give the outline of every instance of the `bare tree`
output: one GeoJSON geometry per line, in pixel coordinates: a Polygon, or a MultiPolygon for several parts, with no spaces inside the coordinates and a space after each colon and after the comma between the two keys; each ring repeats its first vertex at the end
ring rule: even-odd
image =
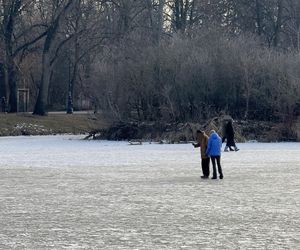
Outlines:
{"type": "Polygon", "coordinates": [[[13,35],[15,27],[15,23],[17,18],[20,13],[20,9],[22,5],[22,1],[18,0],[10,1],[2,0],[2,18],[1,33],[2,33],[5,46],[5,85],[4,89],[6,93],[6,97],[10,96],[9,101],[11,107],[10,108],[12,112],[16,112],[17,108],[17,90],[16,71],[17,69],[14,60],[13,35]]]}
{"type": "Polygon", "coordinates": [[[296,0],[286,0],[286,9],[285,7],[286,13],[286,19],[287,19],[284,26],[285,26],[283,31],[285,32],[288,37],[288,41],[299,53],[300,49],[300,2],[296,0]]]}
{"type": "Polygon", "coordinates": [[[35,23],[34,17],[31,15],[35,2],[34,0],[11,0],[13,1],[2,0],[1,5],[1,14],[0,33],[4,44],[5,58],[4,62],[5,80],[4,84],[5,94],[9,101],[9,112],[17,112],[18,109],[17,104],[17,93],[19,73],[19,65],[26,55],[26,51],[33,45],[35,44],[45,36],[42,25],[35,23]]]}
{"type": "MultiPolygon", "coordinates": [[[[46,115],[47,113],[48,94],[51,78],[51,74],[53,63],[56,58],[56,52],[59,48],[54,45],[57,45],[56,40],[61,23],[65,17],[72,8],[76,0],[66,0],[59,3],[57,1],[49,2],[52,6],[52,14],[47,30],[45,40],[43,45],[42,60],[42,70],[41,75],[42,73],[38,96],[35,106],[33,114],[40,115],[46,115]]],[[[65,40],[58,45],[61,47],[65,40]]]]}

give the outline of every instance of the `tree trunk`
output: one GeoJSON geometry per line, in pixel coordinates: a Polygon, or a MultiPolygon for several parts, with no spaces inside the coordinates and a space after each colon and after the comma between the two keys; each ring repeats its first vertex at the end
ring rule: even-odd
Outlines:
{"type": "Polygon", "coordinates": [[[257,30],[259,37],[262,33],[262,23],[261,10],[261,6],[260,1],[262,0],[256,0],[256,16],[257,30]]]}
{"type": "Polygon", "coordinates": [[[17,84],[15,67],[14,63],[9,63],[7,72],[8,76],[9,95],[9,112],[14,113],[18,111],[18,107],[17,96],[18,88],[17,84]]]}
{"type": "Polygon", "coordinates": [[[15,19],[19,14],[19,9],[21,5],[21,0],[11,1],[10,5],[3,6],[4,8],[3,25],[4,29],[5,51],[5,80],[6,98],[9,96],[8,100],[9,112],[17,112],[17,88],[16,71],[16,67],[14,62],[13,49],[13,35],[15,23],[15,19]]]}
{"type": "Polygon", "coordinates": [[[51,50],[52,44],[55,38],[58,27],[59,22],[58,18],[49,29],[47,35],[45,42],[44,47],[42,58],[42,73],[38,96],[35,106],[33,114],[43,116],[47,114],[48,94],[50,84],[51,74],[51,58],[50,60],[51,54],[51,50]]]}
{"type": "Polygon", "coordinates": [[[190,10],[189,24],[190,28],[193,26],[194,22],[194,18],[195,4],[195,0],[192,0],[190,10]]]}
{"type": "Polygon", "coordinates": [[[152,0],[144,0],[146,1],[145,5],[146,3],[146,6],[148,14],[149,24],[149,28],[151,28],[152,29],[154,25],[153,24],[153,18],[154,20],[153,13],[153,5],[152,0]]]}
{"type": "Polygon", "coordinates": [[[5,87],[7,92],[8,89],[8,92],[6,98],[9,97],[7,100],[8,100],[8,104],[9,112],[17,112],[17,92],[16,71],[16,67],[14,61],[12,49],[12,35],[10,32],[5,34],[6,59],[5,65],[6,71],[6,80],[5,87]]]}
{"type": "Polygon", "coordinates": [[[74,35],[74,65],[71,78],[69,85],[69,90],[68,92],[70,100],[68,100],[68,104],[67,111],[68,114],[72,114],[73,112],[74,93],[75,85],[77,81],[78,70],[79,60],[79,48],[80,50],[78,38],[79,27],[79,23],[81,15],[81,0],[78,0],[76,6],[76,17],[74,29],[75,34],[74,35]]]}
{"type": "Polygon", "coordinates": [[[175,0],[175,4],[174,8],[175,7],[174,11],[175,21],[175,26],[176,30],[180,30],[181,28],[180,12],[180,5],[179,0],[175,0]]]}
{"type": "Polygon", "coordinates": [[[68,101],[71,103],[68,103],[67,112],[68,114],[72,114],[73,112],[74,93],[75,85],[77,81],[78,70],[79,58],[79,46],[78,41],[77,34],[75,34],[74,49],[74,66],[72,72],[71,79],[69,85],[69,91],[68,89],[69,98],[71,98],[72,99],[68,101]]]}
{"type": "Polygon", "coordinates": [[[282,0],[278,0],[277,5],[278,12],[277,13],[277,18],[275,27],[274,36],[274,42],[273,40],[274,47],[277,47],[280,39],[280,35],[282,23],[283,4],[282,0]]]}
{"type": "Polygon", "coordinates": [[[43,116],[47,114],[48,94],[50,82],[51,74],[51,68],[50,57],[49,52],[45,52],[43,53],[42,64],[42,76],[40,84],[38,97],[35,106],[33,114],[43,116]]]}
{"type": "Polygon", "coordinates": [[[69,0],[62,10],[58,12],[56,17],[51,24],[47,32],[46,38],[44,44],[42,59],[42,74],[37,101],[36,102],[33,114],[35,115],[39,115],[43,116],[47,114],[48,97],[50,82],[51,78],[52,64],[54,60],[50,60],[54,53],[53,43],[56,37],[60,22],[61,19],[65,14],[74,2],[74,0],[69,0]]]}
{"type": "Polygon", "coordinates": [[[162,34],[163,30],[164,20],[164,13],[163,11],[165,3],[165,0],[159,0],[158,16],[157,19],[157,26],[155,31],[156,43],[158,47],[160,44],[162,34]]]}

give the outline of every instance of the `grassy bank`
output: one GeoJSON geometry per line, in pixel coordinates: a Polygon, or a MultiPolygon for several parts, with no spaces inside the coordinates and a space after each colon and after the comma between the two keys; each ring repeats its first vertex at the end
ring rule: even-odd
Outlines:
{"type": "Polygon", "coordinates": [[[102,115],[85,112],[86,113],[75,113],[71,115],[61,112],[63,113],[49,113],[48,116],[36,116],[34,115],[21,113],[17,114],[8,114],[0,113],[0,136],[6,136],[29,135],[38,135],[61,134],[65,133],[78,134],[87,133],[94,129],[105,128],[110,125],[108,121],[102,115]]]}
{"type": "MultiPolygon", "coordinates": [[[[122,125],[118,124],[111,127],[112,123],[108,118],[101,114],[95,114],[91,112],[79,112],[69,115],[64,112],[57,112],[53,113],[49,113],[48,116],[35,116],[28,113],[10,114],[0,113],[0,136],[37,135],[70,134],[83,134],[105,129],[101,135],[100,139],[123,140],[141,139],[148,140],[186,141],[193,140],[197,129],[205,127],[208,133],[212,129],[217,130],[220,134],[222,133],[221,124],[218,119],[213,119],[209,122],[204,123],[182,123],[178,124],[152,123],[144,123],[136,124],[126,123],[122,125]]],[[[287,128],[284,124],[280,124],[268,122],[256,121],[239,121],[235,122],[236,138],[239,141],[255,140],[264,142],[277,141],[300,141],[300,121],[296,122],[291,128],[287,128]]]]}

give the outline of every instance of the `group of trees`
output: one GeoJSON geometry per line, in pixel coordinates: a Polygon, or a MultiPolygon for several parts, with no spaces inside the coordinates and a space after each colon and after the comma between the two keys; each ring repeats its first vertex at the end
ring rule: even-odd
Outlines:
{"type": "Polygon", "coordinates": [[[94,106],[113,115],[116,119],[159,120],[182,121],[204,119],[223,111],[238,117],[262,119],[292,119],[299,115],[300,83],[300,1],[296,0],[106,0],[0,0],[0,94],[8,99],[10,112],[17,112],[17,89],[25,85],[30,88],[32,110],[34,114],[45,115],[49,108],[58,109],[63,108],[69,95],[75,103],[80,99],[89,102],[94,106]]]}

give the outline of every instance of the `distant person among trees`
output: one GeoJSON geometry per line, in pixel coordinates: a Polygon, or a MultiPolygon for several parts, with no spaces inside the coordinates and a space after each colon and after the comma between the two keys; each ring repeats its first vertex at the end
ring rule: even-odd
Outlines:
{"type": "Polygon", "coordinates": [[[208,144],[206,152],[206,156],[207,154],[211,159],[213,167],[213,175],[212,179],[217,179],[217,175],[216,162],[217,162],[219,177],[221,179],[223,179],[223,174],[220,161],[221,161],[221,153],[222,141],[220,137],[216,132],[217,131],[213,130],[210,133],[210,138],[209,136],[208,144]]]}
{"type": "Polygon", "coordinates": [[[222,140],[222,144],[226,139],[226,145],[224,151],[227,152],[230,150],[231,151],[237,151],[239,150],[236,145],[234,139],[235,131],[234,133],[233,125],[233,121],[231,118],[226,124],[225,126],[224,133],[222,140]],[[234,147],[234,149],[230,148],[233,147],[234,147]]]}
{"type": "Polygon", "coordinates": [[[196,148],[200,147],[201,157],[201,163],[203,175],[202,174],[201,178],[206,179],[209,177],[210,171],[209,167],[210,159],[206,154],[207,147],[208,143],[208,139],[209,139],[205,132],[206,131],[197,130],[197,134],[196,137],[197,143],[193,143],[193,146],[196,148]]]}
{"type": "Polygon", "coordinates": [[[6,106],[7,106],[6,98],[3,96],[1,99],[1,104],[2,112],[5,112],[3,113],[7,112],[6,106]]]}

